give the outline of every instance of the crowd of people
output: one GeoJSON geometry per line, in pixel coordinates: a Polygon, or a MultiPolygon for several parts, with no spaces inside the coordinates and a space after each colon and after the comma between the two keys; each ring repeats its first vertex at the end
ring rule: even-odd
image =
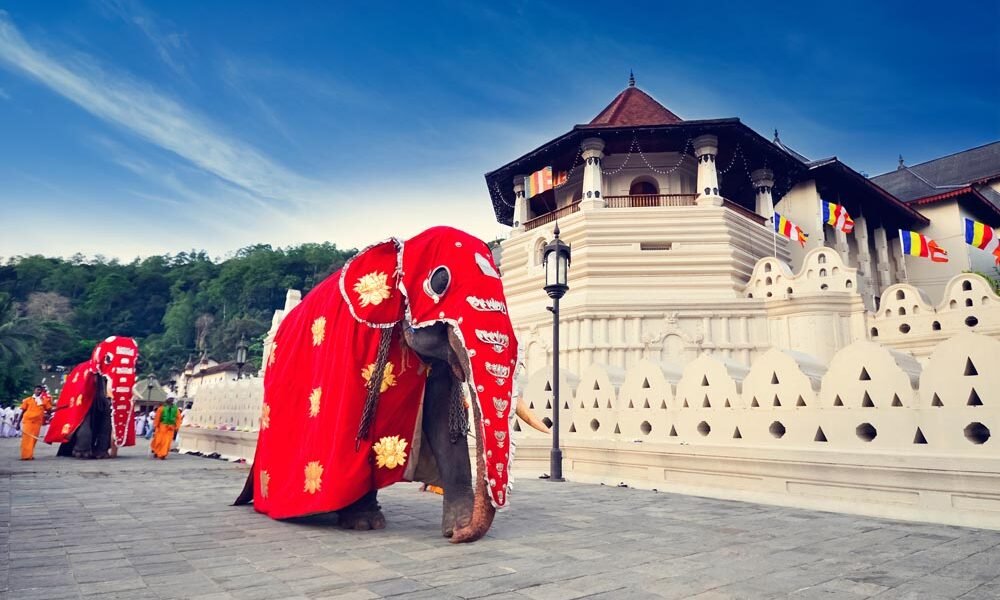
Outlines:
{"type": "MultiPolygon", "coordinates": [[[[38,441],[44,439],[45,431],[52,414],[57,408],[45,386],[36,386],[32,395],[24,399],[21,403],[6,407],[0,406],[0,438],[21,438],[21,460],[33,460],[35,447],[38,441]]],[[[191,402],[178,407],[176,396],[170,394],[160,407],[143,412],[137,409],[134,416],[135,437],[150,440],[150,451],[155,458],[164,459],[169,453],[180,427],[192,406],[191,402]]]]}

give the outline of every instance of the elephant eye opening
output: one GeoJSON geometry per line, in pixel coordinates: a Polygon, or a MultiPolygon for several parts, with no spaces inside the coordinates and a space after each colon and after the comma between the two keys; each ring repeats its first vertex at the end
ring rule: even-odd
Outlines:
{"type": "Polygon", "coordinates": [[[446,266],[439,266],[432,271],[427,280],[427,287],[430,293],[437,296],[443,295],[448,289],[450,282],[450,272],[446,266]]]}

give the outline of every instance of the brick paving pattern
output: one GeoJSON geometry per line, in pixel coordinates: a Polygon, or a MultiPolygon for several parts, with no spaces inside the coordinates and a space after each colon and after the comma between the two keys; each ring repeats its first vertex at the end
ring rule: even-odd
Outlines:
{"type": "Polygon", "coordinates": [[[499,515],[488,537],[476,544],[456,546],[439,537],[440,497],[419,491],[414,484],[398,485],[382,492],[382,503],[390,526],[382,532],[350,532],[337,529],[333,515],[277,523],[245,507],[230,507],[245,478],[246,467],[216,460],[173,455],[165,462],[146,459],[144,445],[111,462],[55,459],[53,447],[40,445],[35,462],[17,461],[17,440],[0,440],[0,600],[81,598],[124,599],[196,598],[201,600],[294,598],[401,599],[504,598],[526,600],[693,598],[701,600],[766,598],[823,599],[1000,599],[1000,532],[849,516],[610,487],[517,479],[511,507],[499,515]]]}

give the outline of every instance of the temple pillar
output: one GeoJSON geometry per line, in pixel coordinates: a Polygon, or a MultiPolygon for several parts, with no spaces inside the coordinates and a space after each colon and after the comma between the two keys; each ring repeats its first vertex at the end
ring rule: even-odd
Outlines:
{"type": "Polygon", "coordinates": [[[774,177],[773,172],[769,169],[764,168],[755,170],[751,174],[751,181],[755,191],[756,203],[756,213],[769,221],[773,218],[774,210],[772,195],[774,183],[774,177]]]}
{"type": "Polygon", "coordinates": [[[849,265],[849,245],[847,239],[847,234],[839,228],[834,228],[835,240],[835,250],[837,251],[845,265],[849,265]]]}
{"type": "Polygon", "coordinates": [[[858,290],[869,310],[874,310],[874,303],[873,296],[878,293],[873,275],[871,249],[866,219],[862,215],[855,219],[854,233],[858,249],[858,271],[859,275],[858,290]]]}
{"type": "Polygon", "coordinates": [[[697,190],[698,196],[696,200],[697,205],[720,206],[724,203],[719,193],[719,187],[716,163],[716,158],[718,151],[718,139],[716,135],[706,134],[694,139],[693,144],[695,155],[698,161],[697,182],[697,190]]]}
{"type": "Polygon", "coordinates": [[[585,138],[581,144],[581,156],[584,162],[582,197],[580,204],[581,210],[586,210],[605,207],[605,202],[602,196],[602,182],[603,178],[602,167],[603,151],[605,144],[600,138],[585,138]]]}
{"type": "Polygon", "coordinates": [[[878,286],[880,291],[892,285],[891,270],[891,266],[889,256],[889,248],[886,233],[883,227],[879,227],[874,230],[877,268],[878,278],[878,286]]]}
{"type": "Polygon", "coordinates": [[[525,183],[526,175],[515,175],[513,182],[513,186],[515,198],[515,202],[513,224],[514,231],[524,231],[524,223],[531,218],[527,199],[525,196],[525,183]]]}

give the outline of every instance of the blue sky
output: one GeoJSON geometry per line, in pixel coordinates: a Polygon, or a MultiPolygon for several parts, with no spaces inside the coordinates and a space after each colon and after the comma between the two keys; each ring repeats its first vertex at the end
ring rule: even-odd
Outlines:
{"type": "Polygon", "coordinates": [[[1000,139],[1000,37],[995,33],[1000,4],[965,4],[960,12],[921,2],[790,3],[769,8],[759,3],[633,2],[623,11],[608,3],[365,3],[181,2],[0,0],[0,257],[29,253],[66,256],[79,252],[124,258],[201,248],[218,257],[250,243],[292,244],[328,240],[346,248],[446,222],[490,239],[505,232],[495,223],[482,175],[597,114],[625,85],[631,68],[640,86],[683,118],[739,117],[765,136],[778,127],[783,141],[811,158],[836,155],[858,170],[875,174],[894,168],[900,152],[910,164],[1000,139]]]}

